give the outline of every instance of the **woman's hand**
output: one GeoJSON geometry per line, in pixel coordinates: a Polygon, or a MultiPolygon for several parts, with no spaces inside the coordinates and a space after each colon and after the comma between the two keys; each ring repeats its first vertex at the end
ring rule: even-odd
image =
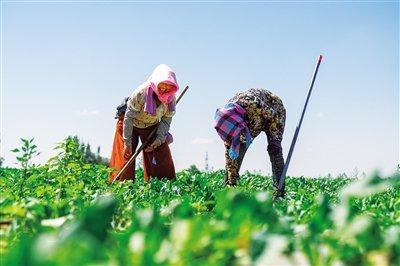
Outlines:
{"type": "Polygon", "coordinates": [[[129,159],[132,155],[132,148],[133,147],[124,145],[123,155],[125,159],[129,159]]]}
{"type": "Polygon", "coordinates": [[[161,141],[158,139],[157,139],[145,149],[145,152],[151,152],[161,145],[161,141]]]}

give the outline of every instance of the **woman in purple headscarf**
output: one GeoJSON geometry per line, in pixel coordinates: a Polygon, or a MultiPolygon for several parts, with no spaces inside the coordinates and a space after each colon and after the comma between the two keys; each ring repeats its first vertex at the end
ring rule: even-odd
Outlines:
{"type": "Polygon", "coordinates": [[[269,91],[264,89],[253,89],[237,93],[234,97],[230,99],[225,107],[218,109],[215,115],[215,128],[223,141],[225,145],[226,171],[225,184],[233,186],[236,185],[239,178],[239,171],[246,152],[253,139],[257,137],[261,132],[265,132],[268,142],[267,150],[272,164],[272,174],[276,197],[284,197],[285,193],[284,183],[282,191],[278,191],[278,184],[282,174],[284,163],[281,144],[285,125],[286,111],[280,98],[269,91]]]}

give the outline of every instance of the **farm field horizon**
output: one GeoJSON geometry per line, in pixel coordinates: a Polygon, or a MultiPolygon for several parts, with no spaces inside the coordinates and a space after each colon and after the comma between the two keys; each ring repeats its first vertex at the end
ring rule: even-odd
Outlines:
{"type": "MultiPolygon", "coordinates": [[[[0,123],[1,133],[1,157],[5,158],[4,164],[12,168],[16,159],[11,151],[19,145],[19,138],[34,138],[42,154],[34,159],[43,165],[54,154],[53,147],[68,135],[77,135],[94,147],[101,146],[101,157],[110,157],[115,129],[115,110],[124,98],[131,95],[136,88],[146,80],[157,65],[166,63],[175,71],[180,93],[185,86],[190,87],[174,115],[170,132],[176,141],[170,146],[176,169],[183,170],[193,164],[202,169],[207,151],[210,167],[224,169],[224,146],[212,125],[216,109],[222,107],[238,92],[252,88],[265,88],[281,98],[286,110],[286,122],[282,143],[283,153],[286,157],[306,97],[316,60],[321,53],[324,57],[289,169],[289,175],[317,176],[364,173],[371,175],[377,169],[385,176],[395,172],[399,159],[399,108],[399,66],[398,61],[399,41],[398,2],[294,3],[177,3],[93,2],[87,3],[52,1],[26,3],[17,1],[2,1],[2,70],[0,123]],[[146,17],[152,13],[151,21],[146,17]]],[[[253,142],[243,162],[243,170],[258,171],[265,175],[271,173],[267,153],[267,137],[262,133],[253,142]]]]}
{"type": "Polygon", "coordinates": [[[226,189],[223,184],[224,174],[222,170],[211,172],[200,171],[194,167],[177,173],[175,182],[153,179],[148,183],[144,182],[139,168],[136,181],[117,182],[111,185],[107,183],[109,170],[107,166],[85,162],[85,155],[77,139],[68,138],[58,146],[58,156],[51,158],[45,165],[33,166],[29,160],[37,151],[33,142],[25,141],[17,153],[21,163],[20,169],[0,168],[1,241],[0,246],[2,265],[157,265],[196,264],[224,265],[228,264],[249,265],[303,264],[316,265],[397,265],[400,261],[400,173],[383,178],[377,175],[358,179],[349,177],[323,178],[288,177],[286,198],[272,203],[272,178],[247,172],[241,176],[238,186],[226,189]]]}

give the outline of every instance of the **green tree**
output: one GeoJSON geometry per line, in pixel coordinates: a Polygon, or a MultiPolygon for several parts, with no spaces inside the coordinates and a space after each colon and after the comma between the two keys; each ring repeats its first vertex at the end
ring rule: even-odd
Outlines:
{"type": "Polygon", "coordinates": [[[190,167],[188,169],[191,173],[198,174],[202,173],[201,172],[197,167],[197,166],[193,164],[194,165],[190,165],[190,167]]]}
{"type": "Polygon", "coordinates": [[[109,161],[109,159],[101,156],[100,153],[101,150],[99,145],[97,149],[96,153],[93,152],[89,143],[85,143],[78,138],[78,136],[69,136],[69,138],[71,138],[80,144],[78,149],[82,152],[84,156],[84,160],[86,163],[90,163],[108,165],[109,161]]]}

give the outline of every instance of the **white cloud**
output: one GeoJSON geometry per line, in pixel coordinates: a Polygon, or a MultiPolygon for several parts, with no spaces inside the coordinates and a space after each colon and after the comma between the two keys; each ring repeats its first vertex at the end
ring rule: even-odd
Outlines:
{"type": "Polygon", "coordinates": [[[75,114],[82,116],[94,116],[99,114],[99,111],[97,110],[91,110],[83,109],[85,110],[80,110],[75,112],[75,114]]]}
{"type": "Polygon", "coordinates": [[[210,144],[214,142],[212,139],[204,138],[196,138],[192,140],[192,143],[198,145],[205,145],[210,144]]]}
{"type": "Polygon", "coordinates": [[[318,112],[317,115],[318,118],[323,118],[324,117],[324,113],[320,112],[318,112]]]}

